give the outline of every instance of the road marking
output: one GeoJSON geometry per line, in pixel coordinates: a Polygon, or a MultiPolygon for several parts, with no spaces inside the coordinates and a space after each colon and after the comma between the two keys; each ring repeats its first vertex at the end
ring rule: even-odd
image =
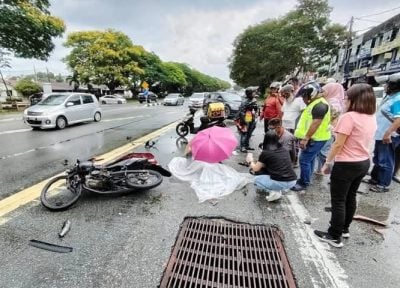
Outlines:
{"type": "Polygon", "coordinates": [[[146,117],[149,115],[140,115],[138,116],[133,116],[121,118],[116,118],[103,120],[100,122],[105,122],[120,121],[129,119],[133,119],[138,118],[146,117]]]}
{"type": "MultiPolygon", "coordinates": [[[[59,175],[63,173],[53,176],[19,192],[0,201],[0,225],[2,225],[10,219],[2,218],[7,214],[28,203],[34,200],[40,196],[41,191],[47,182],[51,179],[59,175]]],[[[160,136],[176,126],[178,122],[174,122],[157,130],[120,147],[97,157],[103,159],[97,163],[102,164],[109,162],[130,152],[134,149],[144,144],[148,141],[160,136]]]]}
{"type": "Polygon", "coordinates": [[[315,267],[323,283],[319,283],[311,274],[310,276],[313,283],[313,287],[323,287],[346,288],[350,288],[346,280],[348,277],[344,269],[340,265],[334,253],[330,250],[329,245],[318,240],[314,235],[313,230],[310,226],[303,223],[304,219],[311,217],[303,204],[299,200],[298,195],[292,195],[286,195],[289,200],[288,210],[292,213],[295,227],[294,226],[293,233],[298,244],[299,250],[305,263],[310,263],[315,267]]]}
{"type": "Polygon", "coordinates": [[[33,130],[30,128],[26,128],[28,129],[22,129],[12,130],[4,131],[0,132],[0,135],[7,134],[19,133],[31,131],[33,130]]]}
{"type": "Polygon", "coordinates": [[[9,122],[13,121],[22,120],[22,117],[18,118],[10,118],[0,119],[0,122],[9,122]]]}

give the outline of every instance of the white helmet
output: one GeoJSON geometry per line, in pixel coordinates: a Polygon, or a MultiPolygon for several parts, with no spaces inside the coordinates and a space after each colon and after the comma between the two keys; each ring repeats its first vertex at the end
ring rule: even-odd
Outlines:
{"type": "Polygon", "coordinates": [[[275,81],[271,83],[269,87],[269,88],[273,88],[280,89],[281,85],[281,83],[276,81],[275,81]]]}

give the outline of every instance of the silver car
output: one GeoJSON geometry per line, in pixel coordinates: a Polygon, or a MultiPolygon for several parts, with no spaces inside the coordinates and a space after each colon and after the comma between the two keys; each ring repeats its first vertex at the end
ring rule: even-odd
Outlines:
{"type": "Polygon", "coordinates": [[[107,95],[99,98],[99,102],[102,104],[126,104],[127,102],[127,100],[121,96],[119,95],[107,95]]]}
{"type": "Polygon", "coordinates": [[[84,93],[52,93],[44,95],[44,99],[35,105],[28,108],[24,111],[23,121],[34,129],[45,128],[55,128],[62,129],[69,125],[81,122],[92,121],[97,122],[101,120],[101,109],[95,95],[84,93]]]}
{"type": "Polygon", "coordinates": [[[208,93],[194,93],[190,96],[189,101],[189,107],[198,108],[202,108],[203,106],[204,99],[208,93]]]}

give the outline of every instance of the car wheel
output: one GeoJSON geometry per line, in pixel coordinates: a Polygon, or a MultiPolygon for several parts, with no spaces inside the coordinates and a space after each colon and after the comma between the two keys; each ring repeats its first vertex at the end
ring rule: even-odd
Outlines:
{"type": "Polygon", "coordinates": [[[40,130],[40,127],[32,126],[31,125],[32,130],[40,130]]]}
{"type": "Polygon", "coordinates": [[[94,115],[94,121],[97,122],[101,121],[101,113],[100,112],[96,112],[94,115]]]}
{"type": "Polygon", "coordinates": [[[121,104],[122,104],[122,101],[119,101],[116,103],[121,104]]]}
{"type": "Polygon", "coordinates": [[[106,101],[103,101],[100,103],[105,104],[106,104],[106,101]]]}
{"type": "Polygon", "coordinates": [[[61,130],[62,129],[64,129],[67,125],[67,119],[63,116],[59,116],[56,120],[56,127],[61,130]]]}
{"type": "Polygon", "coordinates": [[[144,102],[143,101],[139,101],[140,104],[144,102]]]}

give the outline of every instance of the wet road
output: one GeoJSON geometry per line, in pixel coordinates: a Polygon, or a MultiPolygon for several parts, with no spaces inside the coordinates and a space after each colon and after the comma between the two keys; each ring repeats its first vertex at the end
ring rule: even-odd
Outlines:
{"type": "MultiPolygon", "coordinates": [[[[354,287],[398,287],[400,264],[397,259],[400,243],[400,216],[399,185],[394,184],[390,193],[378,194],[372,192],[358,195],[359,204],[357,213],[384,221],[390,226],[382,230],[383,236],[373,229],[381,227],[354,220],[350,230],[351,238],[345,241],[343,249],[336,249],[318,241],[312,234],[312,229],[326,229],[330,214],[324,211],[324,207],[329,206],[328,178],[314,178],[314,184],[304,196],[290,193],[277,203],[268,203],[263,195],[256,193],[251,185],[222,199],[215,205],[207,202],[199,203],[190,185],[173,178],[165,178],[161,185],[149,191],[118,197],[101,197],[86,193],[75,206],[65,212],[53,213],[46,210],[36,201],[7,215],[0,219],[0,255],[3,264],[0,269],[0,287],[157,287],[168,259],[181,223],[185,216],[222,216],[233,220],[252,223],[268,223],[278,225],[284,234],[284,244],[299,287],[335,287],[339,288],[354,287]],[[30,238],[73,247],[74,251],[68,254],[58,254],[27,246],[30,238]],[[72,222],[72,229],[63,240],[58,239],[57,233],[66,219],[72,222]],[[312,225],[303,224],[305,219],[311,219],[312,225]]],[[[182,155],[184,146],[176,145],[176,133],[172,130],[160,137],[153,152],[161,164],[166,165],[172,157],[182,155]]],[[[246,168],[237,164],[246,156],[239,154],[224,162],[239,171],[246,172],[246,168]]],[[[262,127],[258,126],[253,139],[253,147],[262,140],[262,127]]],[[[365,192],[367,187],[362,186],[360,190],[365,192]]],[[[145,151],[143,147],[136,152],[145,151]]]]}
{"type": "Polygon", "coordinates": [[[22,122],[22,114],[12,114],[0,118],[0,166],[2,167],[0,175],[0,199],[5,197],[32,184],[56,174],[64,169],[62,164],[65,158],[71,163],[79,159],[86,159],[113,149],[174,121],[181,118],[184,113],[182,106],[178,107],[152,106],[148,107],[143,104],[128,104],[124,105],[102,105],[102,121],[97,123],[93,122],[71,126],[63,130],[33,130],[22,122]],[[164,117],[153,117],[160,114],[164,117]]]}

